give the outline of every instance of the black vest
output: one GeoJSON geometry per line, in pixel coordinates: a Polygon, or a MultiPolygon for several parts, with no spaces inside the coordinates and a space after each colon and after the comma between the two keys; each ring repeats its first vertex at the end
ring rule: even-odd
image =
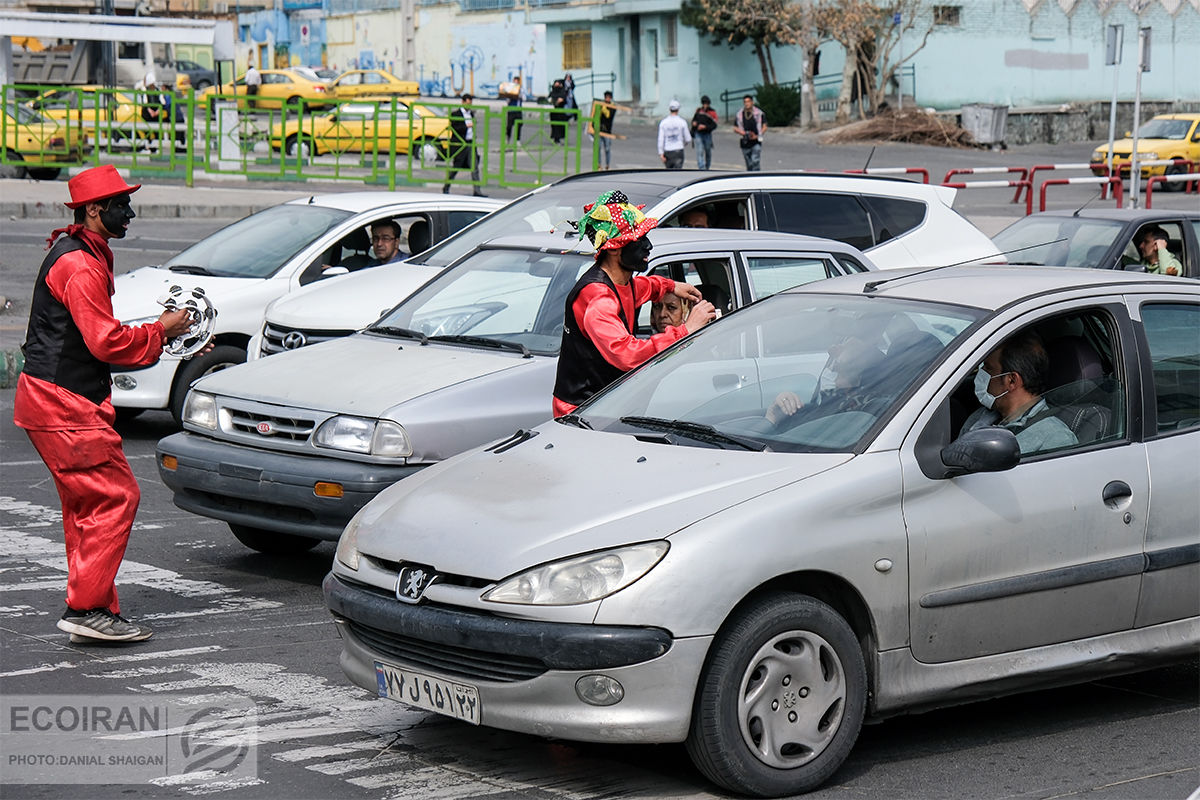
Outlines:
{"type": "Polygon", "coordinates": [[[554,397],[573,405],[578,405],[625,373],[607,361],[587,336],[573,314],[573,304],[585,286],[598,283],[606,285],[617,302],[620,319],[632,336],[634,324],[626,318],[624,308],[616,287],[598,263],[582,275],[567,297],[561,346],[554,391],[554,397]]]}
{"type": "Polygon", "coordinates": [[[25,358],[23,373],[56,384],[99,405],[109,396],[111,381],[110,365],[96,358],[88,349],[66,306],[54,298],[46,283],[48,272],[56,261],[67,253],[79,250],[91,251],[82,241],[70,236],[62,236],[53,246],[43,262],[35,283],[26,338],[22,348],[25,358]]]}

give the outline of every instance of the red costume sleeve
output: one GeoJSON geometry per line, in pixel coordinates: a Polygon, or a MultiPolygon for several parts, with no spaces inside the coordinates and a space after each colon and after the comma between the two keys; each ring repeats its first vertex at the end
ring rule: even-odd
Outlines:
{"type": "MultiPolygon", "coordinates": [[[[604,284],[588,284],[578,295],[572,307],[575,318],[579,320],[584,332],[607,362],[624,371],[632,369],[688,334],[684,326],[673,326],[649,339],[639,339],[631,335],[621,320],[616,302],[604,284]]],[[[637,307],[647,302],[660,299],[674,290],[674,281],[658,276],[634,277],[630,286],[617,286],[618,294],[625,308],[626,318],[632,320],[637,307]]]]}
{"type": "Polygon", "coordinates": [[[165,332],[160,322],[137,326],[124,326],[114,317],[110,295],[111,282],[107,269],[81,250],[65,254],[58,259],[47,274],[46,283],[53,297],[67,307],[89,350],[99,360],[116,366],[140,366],[154,363],[161,356],[165,332]]]}

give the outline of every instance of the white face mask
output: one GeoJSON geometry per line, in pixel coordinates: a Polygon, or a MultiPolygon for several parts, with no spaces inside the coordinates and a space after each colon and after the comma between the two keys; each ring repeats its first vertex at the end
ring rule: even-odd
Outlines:
{"type": "Polygon", "coordinates": [[[1005,372],[992,376],[981,366],[977,371],[974,380],[974,392],[977,399],[984,408],[988,409],[992,409],[996,400],[1009,392],[1007,390],[999,395],[993,395],[988,392],[990,382],[993,378],[1000,377],[1009,373],[1005,372]]]}

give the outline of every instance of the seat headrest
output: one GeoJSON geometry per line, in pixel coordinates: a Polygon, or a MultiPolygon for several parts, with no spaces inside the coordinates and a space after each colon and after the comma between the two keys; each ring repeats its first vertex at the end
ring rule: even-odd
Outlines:
{"type": "Polygon", "coordinates": [[[408,245],[410,254],[415,255],[429,249],[432,243],[429,222],[424,219],[418,219],[411,224],[408,233],[408,245]]]}
{"type": "Polygon", "coordinates": [[[343,239],[343,246],[353,250],[365,252],[369,250],[371,246],[370,235],[367,229],[363,228],[357,228],[349,234],[343,239]]]}
{"type": "Polygon", "coordinates": [[[724,313],[730,311],[731,298],[729,292],[723,287],[716,284],[708,283],[697,284],[697,289],[701,292],[703,299],[713,303],[713,305],[724,313]]]}
{"type": "Polygon", "coordinates": [[[1051,389],[1080,381],[1099,381],[1104,375],[1103,365],[1094,347],[1082,337],[1072,335],[1051,340],[1046,345],[1049,367],[1047,378],[1047,389],[1051,389]]]}

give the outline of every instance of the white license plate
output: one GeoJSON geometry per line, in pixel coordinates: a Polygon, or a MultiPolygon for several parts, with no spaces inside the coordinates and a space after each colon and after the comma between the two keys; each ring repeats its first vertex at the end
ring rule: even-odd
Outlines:
{"type": "Polygon", "coordinates": [[[416,707],[462,720],[476,725],[480,725],[480,706],[477,688],[470,685],[451,682],[376,661],[375,666],[379,696],[396,700],[416,707]]]}

